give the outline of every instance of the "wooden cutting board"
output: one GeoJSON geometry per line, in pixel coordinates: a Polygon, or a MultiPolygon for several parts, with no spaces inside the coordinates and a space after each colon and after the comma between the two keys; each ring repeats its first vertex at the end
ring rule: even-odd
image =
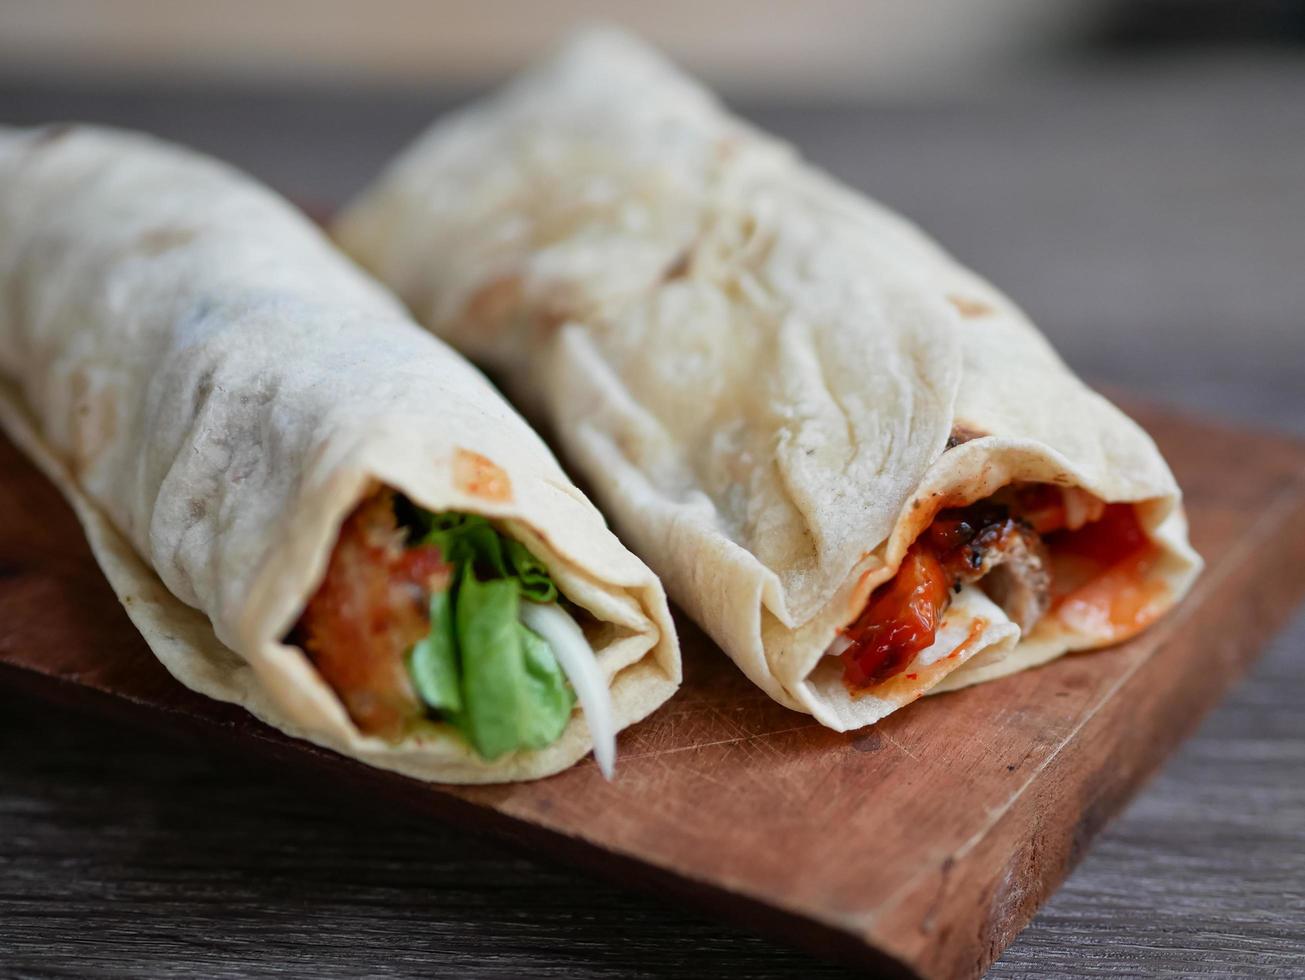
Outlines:
{"type": "Polygon", "coordinates": [[[925,700],[860,733],[836,734],[771,702],[683,618],[684,689],[656,715],[621,735],[617,780],[609,785],[590,762],[534,784],[464,788],[429,785],[369,768],[271,731],[238,709],[195,695],[171,679],[140,639],[93,561],[74,516],[55,489],[0,437],[0,681],[42,697],[104,710],[160,731],[227,740],[356,791],[386,794],[422,812],[518,840],[538,853],[671,892],[763,932],[781,934],[818,952],[905,976],[973,976],[987,968],[1083,854],[1093,836],[1244,669],[1284,620],[1305,589],[1305,445],[1137,409],[1134,414],[1156,437],[1185,489],[1194,542],[1209,564],[1186,603],[1149,632],[1122,647],[1071,657],[999,682],[925,700]]]}

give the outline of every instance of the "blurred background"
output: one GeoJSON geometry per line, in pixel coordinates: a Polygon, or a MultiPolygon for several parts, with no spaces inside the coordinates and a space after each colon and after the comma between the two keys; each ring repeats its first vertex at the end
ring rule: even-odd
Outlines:
{"type": "MultiPolygon", "coordinates": [[[[735,110],[796,143],[811,160],[906,214],[1019,301],[1078,372],[1113,391],[1218,419],[1305,436],[1305,3],[1285,0],[641,0],[314,0],[0,0],[0,124],[79,119],[146,129],[233,161],[319,214],[339,205],[439,114],[495,84],[580,22],[601,19],[634,28],[720,90],[735,110]]],[[[44,975],[74,916],[96,922],[95,963],[110,975],[218,975],[218,963],[196,959],[192,935],[266,951],[266,960],[226,960],[227,975],[275,974],[288,956],[333,976],[380,972],[401,947],[410,964],[457,963],[464,976],[525,975],[562,964],[556,975],[613,976],[740,971],[755,976],[817,976],[818,965],[803,955],[666,906],[436,827],[417,828],[364,807],[343,811],[270,775],[223,769],[153,741],[113,735],[73,715],[40,718],[66,737],[29,752],[35,708],[3,727],[24,750],[0,755],[0,867],[7,897],[32,914],[0,921],[0,971],[44,975]],[[230,872],[222,855],[258,838],[270,871],[230,872]],[[137,819],[154,822],[149,843],[161,885],[133,851],[137,819]],[[175,785],[199,785],[206,798],[238,800],[216,814],[175,794],[175,785]],[[78,823],[81,797],[96,801],[92,823],[78,823]],[[153,917],[154,902],[169,902],[170,917],[153,917]]],[[[1299,617],[1254,674],[1093,850],[1085,863],[999,963],[993,976],[1074,975],[1093,955],[1101,976],[1305,971],[1300,882],[1305,880],[1305,619],[1299,617]]]]}
{"type": "Polygon", "coordinates": [[[0,42],[0,63],[24,71],[54,71],[89,78],[165,79],[171,82],[346,82],[376,86],[475,86],[497,78],[548,45],[569,24],[596,18],[620,22],[673,52],[687,67],[730,92],[796,101],[953,89],[1036,62],[1095,50],[1299,44],[1305,37],[1302,6],[1282,0],[930,0],[914,3],[897,0],[658,0],[555,0],[539,3],[514,0],[209,0],[6,0],[0,42]]]}

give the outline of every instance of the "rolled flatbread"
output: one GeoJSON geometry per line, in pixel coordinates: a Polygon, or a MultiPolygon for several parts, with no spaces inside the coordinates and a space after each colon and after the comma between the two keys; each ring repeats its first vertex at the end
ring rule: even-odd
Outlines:
{"type": "Polygon", "coordinates": [[[804,163],[791,148],[728,114],[713,96],[635,40],[608,30],[584,34],[493,97],[435,125],[340,217],[334,233],[344,247],[399,293],[420,321],[501,378],[510,396],[548,427],[626,540],[661,576],[669,591],[757,684],[778,700],[840,730],[865,725],[926,692],[963,686],[1131,636],[1178,602],[1201,566],[1188,542],[1179,489],[1153,442],[1136,424],[1078,380],[1014,304],[904,220],[804,163]]]}
{"type": "Polygon", "coordinates": [[[480,782],[535,778],[568,767],[597,744],[601,763],[610,768],[614,732],[646,715],[672,695],[680,678],[677,642],[660,584],[646,566],[622,546],[540,440],[475,369],[409,319],[395,299],[347,260],[296,209],[223,164],[143,136],[82,126],[0,132],[0,424],[62,490],[81,519],[98,562],[154,653],[177,679],[195,691],[240,704],[275,727],[378,766],[437,781],[480,782]]]}

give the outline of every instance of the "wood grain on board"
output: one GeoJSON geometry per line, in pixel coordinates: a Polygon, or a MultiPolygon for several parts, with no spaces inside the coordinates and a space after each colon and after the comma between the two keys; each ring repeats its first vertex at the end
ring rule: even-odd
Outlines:
{"type": "Polygon", "coordinates": [[[1261,649],[1305,589],[1296,569],[1305,561],[1305,446],[1140,409],[1135,414],[1157,439],[1186,491],[1194,542],[1209,567],[1184,605],[1143,636],[1118,648],[1071,657],[1003,681],[925,700],[860,733],[836,734],[771,702],[684,620],[685,688],[653,717],[622,734],[617,781],[606,784],[590,761],[542,782],[496,787],[439,787],[376,771],[275,733],[237,709],[185,691],[153,659],[95,566],[75,519],[58,494],[6,440],[0,444],[0,680],[45,697],[111,711],[158,730],[227,738],[255,753],[318,771],[323,780],[392,797],[428,813],[528,843],[535,851],[674,892],[763,932],[780,934],[817,951],[903,974],[961,976],[978,974],[998,955],[1082,854],[1094,834],[1261,649]]]}

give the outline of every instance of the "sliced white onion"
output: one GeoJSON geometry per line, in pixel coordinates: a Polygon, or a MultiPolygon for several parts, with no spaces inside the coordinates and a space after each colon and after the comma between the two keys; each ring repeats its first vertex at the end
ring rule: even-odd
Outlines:
{"type": "Polygon", "coordinates": [[[1066,512],[1066,529],[1072,531],[1077,530],[1089,523],[1099,520],[1104,512],[1105,503],[1092,494],[1078,487],[1067,487],[1062,489],[1062,497],[1066,512]]]}
{"type": "Polygon", "coordinates": [[[579,626],[569,614],[555,603],[541,604],[523,600],[520,607],[520,618],[525,625],[547,642],[570,681],[582,708],[592,737],[594,757],[603,775],[610,780],[613,776],[616,752],[616,734],[609,688],[593,651],[579,626]]]}
{"type": "Polygon", "coordinates": [[[853,645],[852,641],[844,634],[838,633],[831,642],[825,653],[826,656],[836,657],[841,655],[844,651],[853,645]]]}

